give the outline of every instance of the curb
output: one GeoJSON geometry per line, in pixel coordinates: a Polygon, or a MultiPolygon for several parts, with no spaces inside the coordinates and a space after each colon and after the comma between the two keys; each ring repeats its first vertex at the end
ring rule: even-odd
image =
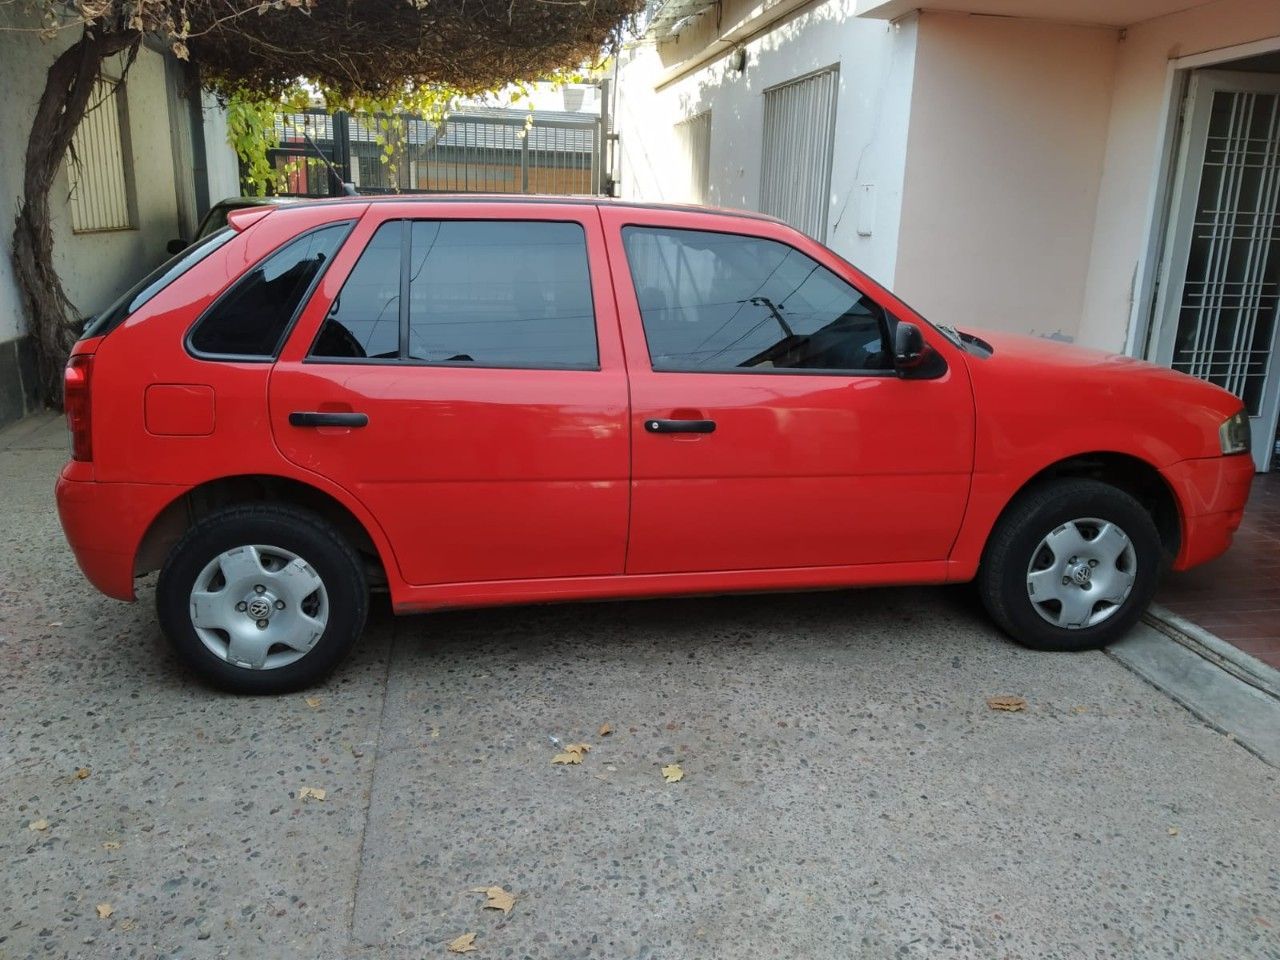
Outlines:
{"type": "Polygon", "coordinates": [[[1201,627],[1163,607],[1153,603],[1143,617],[1144,621],[1163,634],[1186,647],[1203,658],[1274,699],[1280,700],[1280,671],[1237,648],[1201,627]]]}

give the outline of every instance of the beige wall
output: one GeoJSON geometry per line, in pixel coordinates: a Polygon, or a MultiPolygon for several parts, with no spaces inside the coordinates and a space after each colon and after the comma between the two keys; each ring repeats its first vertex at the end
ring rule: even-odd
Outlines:
{"type": "Polygon", "coordinates": [[[1135,304],[1139,265],[1146,255],[1155,201],[1156,179],[1165,145],[1162,134],[1168,110],[1170,60],[1265,38],[1280,36],[1280,3],[1275,0],[1223,0],[1208,6],[1143,22],[1128,29],[1119,49],[1106,151],[1097,205],[1097,229],[1090,260],[1079,339],[1083,343],[1117,351],[1124,349],[1130,327],[1143,304],[1135,304]]]}
{"type": "Polygon", "coordinates": [[[938,322],[1009,330],[1076,340],[1089,265],[1120,33],[1115,29],[1058,25],[993,17],[922,13],[918,24],[917,51],[896,274],[897,292],[926,316],[938,322]]]}

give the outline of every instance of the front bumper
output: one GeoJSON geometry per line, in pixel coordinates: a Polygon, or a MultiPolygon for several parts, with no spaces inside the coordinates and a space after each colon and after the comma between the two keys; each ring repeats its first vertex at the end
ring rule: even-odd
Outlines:
{"type": "Polygon", "coordinates": [[[1182,523],[1182,542],[1173,566],[1175,570],[1185,570],[1213,559],[1227,550],[1241,522],[1255,472],[1252,459],[1247,454],[1181,461],[1165,469],[1164,473],[1178,500],[1182,523]]]}
{"type": "Polygon", "coordinates": [[[84,575],[101,592],[116,599],[134,601],[134,562],[138,547],[151,524],[161,511],[189,488],[184,486],[161,484],[101,483],[93,481],[91,465],[72,461],[64,467],[55,487],[59,515],[65,536],[84,575]]]}

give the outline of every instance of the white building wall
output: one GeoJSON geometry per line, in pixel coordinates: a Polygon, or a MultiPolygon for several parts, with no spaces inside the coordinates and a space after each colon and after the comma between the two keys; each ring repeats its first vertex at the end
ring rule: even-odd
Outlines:
{"type": "MultiPolygon", "coordinates": [[[[1082,343],[1116,351],[1125,349],[1130,327],[1149,306],[1141,300],[1141,271],[1151,245],[1158,243],[1160,221],[1163,217],[1163,200],[1158,194],[1158,174],[1166,153],[1165,131],[1172,88],[1172,59],[1280,36],[1280,4],[1273,0],[1221,0],[1210,5],[1145,21],[1130,27],[1120,45],[1103,171],[1097,202],[1097,228],[1090,259],[1079,338],[1082,343]]],[[[1135,353],[1143,353],[1142,342],[1133,343],[1135,353]]]]}
{"type": "Polygon", "coordinates": [[[1016,331],[1067,340],[1077,339],[1092,248],[1099,184],[1106,147],[1112,83],[1120,36],[1117,30],[983,16],[922,13],[919,22],[896,290],[914,307],[936,322],[1016,331]]]}
{"type": "MultiPolygon", "coordinates": [[[[127,86],[130,162],[134,171],[137,205],[136,230],[73,234],[68,203],[69,182],[66,162],[55,180],[50,197],[55,240],[55,264],[70,300],[83,312],[91,313],[105,306],[145,272],[166,257],[165,246],[178,230],[164,65],[160,55],[143,48],[128,73],[127,86]]],[[[12,228],[22,187],[25,145],[47,69],[55,57],[73,41],[73,31],[64,31],[59,40],[42,44],[33,33],[0,31],[0,88],[6,92],[0,100],[0,128],[9,133],[0,150],[0,300],[0,343],[26,333],[20,296],[15,284],[11,258],[12,228]]],[[[4,20],[12,24],[12,7],[4,20]]]]}
{"type": "MultiPolygon", "coordinates": [[[[760,192],[764,89],[818,70],[838,65],[839,75],[827,245],[883,283],[893,284],[916,40],[914,16],[894,24],[854,18],[854,0],[826,0],[745,43],[746,67],[742,74],[732,71],[725,55],[655,90],[661,78],[672,74],[671,54],[646,43],[628,52],[620,69],[616,123],[619,134],[619,175],[622,197],[639,200],[677,202],[686,179],[673,125],[706,110],[711,110],[711,148],[708,204],[757,210],[760,192]]],[[[705,15],[690,32],[697,35],[688,45],[696,50],[714,27],[714,19],[705,15]]],[[[721,23],[733,19],[729,9],[721,23]]]]}
{"type": "Polygon", "coordinates": [[[202,93],[203,132],[206,155],[206,164],[209,202],[211,206],[222,200],[239,196],[242,192],[240,183],[238,158],[228,139],[228,130],[225,111],[218,103],[216,96],[206,91],[202,93]]]}

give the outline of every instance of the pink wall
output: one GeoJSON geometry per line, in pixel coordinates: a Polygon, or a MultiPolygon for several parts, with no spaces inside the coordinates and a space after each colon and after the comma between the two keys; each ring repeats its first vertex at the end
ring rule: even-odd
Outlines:
{"type": "Polygon", "coordinates": [[[1280,3],[1275,0],[1223,0],[1214,4],[1149,20],[1129,28],[1119,48],[1105,156],[1097,203],[1096,236],[1092,246],[1079,339],[1085,344],[1122,351],[1135,310],[1134,296],[1139,265],[1146,256],[1159,167],[1164,145],[1161,134],[1167,114],[1171,60],[1280,35],[1280,3]]]}
{"type": "Polygon", "coordinates": [[[923,13],[920,18],[896,284],[905,299],[936,321],[1075,339],[1081,313],[1103,160],[1119,31],[1107,28],[1071,26],[995,17],[923,13]]]}

